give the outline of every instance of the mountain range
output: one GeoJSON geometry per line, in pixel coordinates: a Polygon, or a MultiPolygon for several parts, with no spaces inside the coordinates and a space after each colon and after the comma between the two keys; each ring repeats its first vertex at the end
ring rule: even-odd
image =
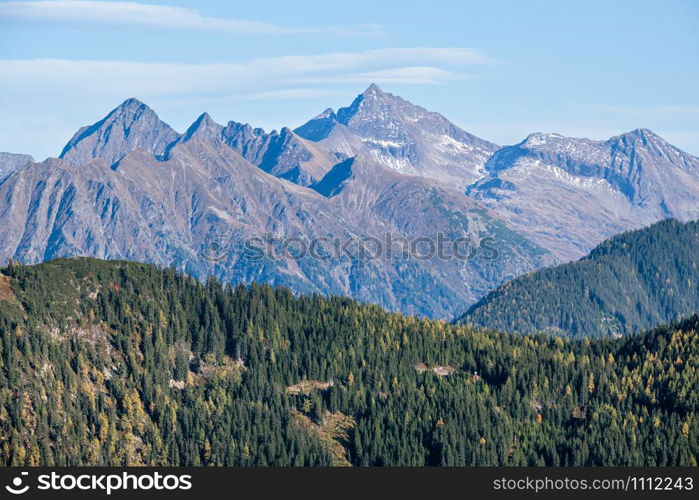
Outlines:
{"type": "Polygon", "coordinates": [[[411,314],[452,319],[508,279],[539,268],[579,258],[609,236],[671,217],[686,220],[699,218],[699,159],[674,147],[648,130],[639,129],[605,141],[567,138],[554,134],[532,134],[517,146],[499,146],[465,132],[443,117],[372,85],[347,107],[325,111],[298,128],[269,132],[233,121],[221,126],[204,112],[183,134],[175,131],[139,100],[128,99],[95,124],[81,128],[66,145],[60,156],[37,163],[25,156],[0,154],[0,259],[35,263],[59,257],[82,255],[108,259],[127,259],[174,267],[198,277],[213,276],[227,282],[263,282],[287,285],[296,292],[346,295],[411,314]],[[332,258],[274,256],[285,238],[303,242],[319,241],[328,255],[337,241],[384,241],[387,235],[408,242],[437,240],[441,234],[452,240],[465,237],[477,251],[486,241],[496,252],[475,252],[466,259],[386,256],[370,259],[349,255],[332,258]],[[249,257],[249,241],[257,241],[266,252],[254,262],[249,257]]]}
{"type": "Polygon", "coordinates": [[[467,192],[486,206],[494,208],[513,229],[530,237],[563,258],[580,257],[598,243],[610,236],[632,228],[638,228],[664,218],[691,220],[699,218],[699,160],[671,145],[649,130],[639,129],[604,141],[566,138],[557,134],[532,134],[519,144],[502,148],[489,159],[485,167],[487,175],[468,188],[467,192]]]}

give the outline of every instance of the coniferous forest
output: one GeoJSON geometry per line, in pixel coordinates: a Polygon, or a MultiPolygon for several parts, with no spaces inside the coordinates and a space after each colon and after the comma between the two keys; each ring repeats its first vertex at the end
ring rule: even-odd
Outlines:
{"type": "Polygon", "coordinates": [[[0,274],[0,460],[3,465],[359,465],[696,465],[699,454],[699,369],[698,316],[623,338],[565,339],[542,334],[522,336],[399,315],[343,298],[296,297],[287,289],[256,285],[232,288],[213,281],[202,283],[173,271],[140,264],[71,258],[33,266],[11,265],[0,274]]]}
{"type": "Polygon", "coordinates": [[[471,308],[459,321],[512,332],[529,333],[547,330],[559,335],[582,336],[629,335],[656,325],[675,321],[699,311],[699,221],[683,223],[669,218],[643,229],[620,234],[602,243],[587,256],[578,261],[530,273],[514,279],[489,294],[471,308]]]}

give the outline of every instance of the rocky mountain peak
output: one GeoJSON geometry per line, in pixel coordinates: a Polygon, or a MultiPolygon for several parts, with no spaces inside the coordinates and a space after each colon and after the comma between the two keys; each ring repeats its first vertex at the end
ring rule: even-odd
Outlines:
{"type": "Polygon", "coordinates": [[[621,134],[621,137],[633,137],[649,141],[659,141],[666,142],[662,138],[650,130],[643,128],[639,128],[630,131],[624,134],[621,134]]]}
{"type": "Polygon", "coordinates": [[[363,95],[367,96],[371,95],[375,96],[379,95],[383,95],[384,93],[377,84],[373,83],[371,83],[367,89],[363,92],[363,95]]]}
{"type": "Polygon", "coordinates": [[[315,117],[314,119],[336,119],[336,114],[335,112],[332,108],[328,108],[320,114],[315,117]]]}
{"type": "Polygon", "coordinates": [[[349,125],[351,121],[356,121],[355,116],[360,121],[371,119],[385,120],[387,116],[399,112],[404,107],[418,108],[417,107],[397,96],[382,91],[377,85],[372,83],[363,93],[357,96],[350,106],[338,110],[337,115],[337,120],[344,125],[349,125]]]}
{"type": "Polygon", "coordinates": [[[631,148],[640,147],[656,151],[654,152],[662,154],[665,151],[674,151],[679,154],[690,156],[671,145],[661,137],[656,134],[649,129],[639,128],[611,138],[605,142],[614,148],[631,148]]]}
{"type": "Polygon", "coordinates": [[[106,117],[90,126],[82,127],[65,146],[59,157],[72,164],[81,164],[95,158],[100,158],[110,165],[114,164],[126,154],[137,149],[143,149],[154,154],[162,154],[169,145],[180,136],[169,125],[161,121],[157,114],[145,104],[134,98],[130,98],[111,111],[106,117]]]}
{"type": "Polygon", "coordinates": [[[224,127],[213,120],[209,114],[205,112],[197,118],[193,124],[188,128],[184,135],[184,140],[189,140],[193,138],[212,139],[220,139],[223,131],[224,127]]]}
{"type": "Polygon", "coordinates": [[[118,122],[123,123],[126,127],[131,127],[140,122],[151,124],[155,119],[159,120],[156,113],[144,103],[134,97],[127,99],[114,109],[101,121],[96,124],[103,125],[118,122]]]}
{"type": "Polygon", "coordinates": [[[401,173],[445,180],[464,187],[481,177],[483,166],[497,146],[465,132],[438,113],[429,111],[398,96],[385,92],[377,84],[371,84],[366,90],[357,96],[349,106],[338,109],[336,113],[330,108],[294,131],[299,137],[316,142],[322,142],[340,161],[363,152],[373,159],[375,164],[401,173]]]}
{"type": "Polygon", "coordinates": [[[122,111],[143,109],[146,110],[150,110],[150,108],[144,103],[136,98],[132,97],[127,99],[116,108],[115,111],[122,111]]]}
{"type": "Polygon", "coordinates": [[[560,134],[554,133],[548,133],[536,132],[529,135],[522,141],[521,145],[527,147],[532,147],[541,146],[546,144],[550,142],[555,142],[561,140],[565,140],[566,138],[560,134]]]}
{"type": "Polygon", "coordinates": [[[322,113],[316,116],[303,125],[295,129],[294,132],[301,137],[316,142],[326,139],[333,129],[338,123],[337,115],[333,109],[329,108],[322,113]]]}

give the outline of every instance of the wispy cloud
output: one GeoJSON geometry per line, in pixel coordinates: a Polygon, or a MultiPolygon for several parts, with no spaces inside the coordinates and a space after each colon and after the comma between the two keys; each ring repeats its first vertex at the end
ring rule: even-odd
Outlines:
{"type": "Polygon", "coordinates": [[[488,63],[489,59],[478,50],[467,48],[393,48],[351,52],[336,52],[327,54],[254,59],[246,62],[195,64],[53,59],[18,60],[0,60],[0,92],[29,91],[33,88],[42,93],[50,92],[59,93],[67,91],[96,95],[122,97],[126,94],[142,97],[222,95],[227,96],[253,94],[260,96],[289,89],[327,84],[382,82],[413,84],[438,84],[464,77],[463,67],[488,63]]]}
{"type": "Polygon", "coordinates": [[[19,20],[26,22],[63,22],[88,24],[92,26],[130,26],[222,32],[242,34],[277,35],[327,34],[355,36],[354,35],[382,34],[382,29],[373,25],[351,28],[327,26],[323,27],[292,27],[245,20],[210,17],[202,15],[196,10],[183,7],[132,2],[119,2],[84,0],[51,0],[45,1],[7,2],[0,4],[0,19],[19,20]]]}
{"type": "Polygon", "coordinates": [[[342,75],[338,77],[321,77],[315,80],[319,83],[356,83],[373,82],[379,84],[413,84],[436,85],[445,83],[450,81],[461,80],[472,77],[468,74],[433,67],[425,66],[411,67],[413,66],[371,71],[342,75]]]}
{"type": "Polygon", "coordinates": [[[403,48],[250,59],[246,61],[198,64],[192,63],[158,63],[130,61],[44,59],[0,59],[0,95],[13,97],[0,100],[0,116],[13,117],[0,122],[0,150],[33,153],[37,159],[55,154],[78,127],[96,120],[108,109],[127,97],[138,97],[157,109],[167,121],[181,131],[203,110],[208,110],[221,121],[232,119],[270,128],[300,123],[320,110],[313,107],[307,109],[297,101],[316,101],[312,106],[344,105],[371,82],[391,84],[443,84],[467,77],[466,70],[470,73],[491,62],[481,51],[470,48],[403,48]],[[265,107],[263,102],[274,102],[265,107]]]}
{"type": "MultiPolygon", "coordinates": [[[[268,91],[247,93],[238,95],[232,95],[223,99],[215,99],[214,102],[230,101],[231,102],[256,101],[273,101],[296,100],[302,100],[328,98],[345,97],[348,92],[336,90],[313,88],[289,88],[291,89],[274,90],[268,91]]],[[[204,99],[199,102],[207,102],[204,99]]]]}

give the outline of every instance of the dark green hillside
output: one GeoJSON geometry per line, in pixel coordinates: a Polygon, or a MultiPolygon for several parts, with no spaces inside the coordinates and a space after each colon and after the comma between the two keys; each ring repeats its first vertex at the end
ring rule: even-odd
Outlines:
{"type": "Polygon", "coordinates": [[[698,341],[699,318],[630,338],[580,341],[503,334],[391,314],[347,299],[293,296],[288,290],[257,286],[231,289],[139,264],[78,259],[57,261],[30,267],[11,265],[0,279],[0,461],[3,465],[148,464],[205,465],[696,465],[699,454],[698,341]]]}
{"type": "Polygon", "coordinates": [[[459,321],[506,331],[528,333],[545,330],[577,336],[595,336],[633,333],[654,325],[680,319],[699,310],[699,222],[681,223],[675,220],[667,220],[641,230],[625,233],[602,243],[586,257],[576,262],[542,270],[514,279],[488,295],[468,311],[459,321]]]}

